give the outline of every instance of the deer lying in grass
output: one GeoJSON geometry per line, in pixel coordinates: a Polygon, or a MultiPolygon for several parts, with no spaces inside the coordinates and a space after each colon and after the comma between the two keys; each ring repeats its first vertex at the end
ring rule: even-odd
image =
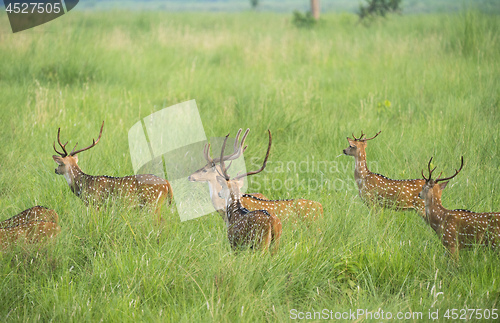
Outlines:
{"type": "Polygon", "coordinates": [[[359,194],[362,199],[366,204],[371,205],[377,204],[384,207],[400,209],[400,210],[411,209],[415,209],[420,215],[424,215],[424,202],[417,197],[425,181],[421,179],[403,180],[398,180],[390,179],[382,175],[370,171],[367,166],[366,157],[366,142],[378,136],[380,130],[373,138],[364,138],[365,134],[361,133],[361,137],[357,138],[353,135],[354,140],[348,137],[349,147],[343,150],[344,154],[355,157],[355,170],[354,174],[355,180],[358,186],[359,194]]]}
{"type": "Polygon", "coordinates": [[[443,244],[456,259],[458,259],[458,253],[461,248],[469,247],[474,244],[478,244],[497,248],[500,244],[500,213],[477,213],[462,209],[450,210],[443,207],[441,201],[442,192],[450,180],[456,176],[463,168],[463,156],[459,170],[455,170],[455,174],[446,178],[442,178],[432,179],[432,173],[435,169],[431,169],[431,158],[428,165],[429,176],[427,179],[422,171],[422,175],[425,182],[418,197],[424,200],[425,204],[425,219],[439,236],[443,244]]]}
{"type": "Polygon", "coordinates": [[[30,244],[40,243],[47,239],[53,238],[60,232],[60,228],[58,224],[58,216],[55,211],[41,206],[35,206],[20,213],[4,221],[0,222],[0,250],[8,249],[8,247],[20,242],[24,242],[30,244]]]}
{"type": "Polygon", "coordinates": [[[237,181],[244,177],[256,174],[262,171],[265,167],[268,159],[272,141],[271,132],[269,131],[269,143],[266,155],[262,166],[259,170],[239,175],[231,179],[227,172],[224,160],[224,151],[227,139],[229,135],[225,138],[222,148],[220,161],[221,171],[221,176],[217,176],[217,180],[222,188],[218,195],[225,200],[226,206],[226,222],[228,233],[228,239],[233,250],[245,247],[257,249],[268,250],[273,241],[274,245],[273,251],[277,250],[282,231],[282,227],[280,219],[265,210],[256,210],[250,211],[242,206],[241,199],[240,185],[237,181]]]}
{"type": "Polygon", "coordinates": [[[75,195],[82,199],[86,206],[92,205],[97,208],[103,205],[110,199],[117,199],[128,202],[132,206],[140,206],[138,207],[150,206],[154,207],[158,222],[161,220],[161,208],[166,199],[170,205],[172,198],[172,190],[169,182],[166,180],[151,174],[141,174],[123,177],[98,176],[94,176],[86,174],[81,170],[77,164],[78,160],[77,154],[93,147],[98,143],[101,138],[104,124],[104,120],[100,130],[99,136],[97,140],[93,139],[93,143],[88,147],[75,151],[76,147],[68,154],[66,148],[67,142],[63,145],[60,140],[60,127],[58,131],[57,139],[62,152],[57,151],[54,141],[54,149],[60,156],[53,156],[54,161],[59,165],[55,170],[56,174],[64,176],[70,188],[75,195]]]}

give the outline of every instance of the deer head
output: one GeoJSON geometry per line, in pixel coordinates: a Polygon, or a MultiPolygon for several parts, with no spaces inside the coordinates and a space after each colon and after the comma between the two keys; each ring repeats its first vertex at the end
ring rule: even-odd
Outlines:
{"type": "MultiPolygon", "coordinates": [[[[220,158],[212,158],[209,151],[210,149],[210,144],[206,144],[204,148],[204,156],[207,162],[207,164],[189,176],[188,180],[194,182],[214,182],[217,175],[217,168],[220,172],[220,158]]],[[[249,129],[247,129],[242,138],[241,142],[239,142],[239,137],[241,133],[242,129],[239,129],[234,144],[233,153],[229,155],[221,157],[226,161],[234,160],[240,157],[242,153],[246,150],[247,146],[243,147],[246,138],[249,132],[249,129]]]]}
{"type": "Polygon", "coordinates": [[[449,177],[444,178],[440,178],[442,174],[442,172],[436,179],[432,179],[432,174],[436,167],[431,170],[431,162],[433,158],[431,157],[429,161],[428,166],[429,178],[425,177],[422,169],[422,176],[425,181],[425,183],[422,188],[422,190],[419,194],[419,198],[429,201],[436,199],[440,201],[442,192],[445,188],[450,180],[456,176],[462,169],[464,164],[463,159],[463,155],[461,158],[461,165],[459,169],[455,170],[455,174],[449,177]]]}
{"type": "MultiPolygon", "coordinates": [[[[216,178],[221,171],[220,159],[219,157],[213,158],[210,155],[210,144],[206,144],[204,148],[204,156],[207,162],[205,166],[196,171],[188,177],[188,180],[192,182],[208,182],[211,193],[212,202],[216,210],[223,210],[226,206],[225,201],[219,197],[218,192],[222,189],[216,178]]],[[[243,145],[250,130],[246,130],[240,142],[239,141],[239,137],[243,129],[239,129],[234,142],[233,153],[221,158],[225,161],[230,161],[235,160],[240,157],[247,147],[243,145]]],[[[240,189],[245,185],[242,179],[237,182],[240,189]]]]}
{"type": "Polygon", "coordinates": [[[81,152],[89,149],[95,146],[99,141],[102,135],[104,120],[100,130],[99,136],[97,140],[93,139],[93,143],[89,146],[75,151],[78,143],[75,146],[72,151],[68,154],[66,148],[67,142],[64,144],[61,143],[60,136],[60,128],[58,128],[57,140],[62,152],[59,152],[56,148],[55,141],[53,145],[55,152],[60,156],[52,155],[53,159],[59,166],[55,169],[55,173],[59,175],[64,175],[69,184],[72,171],[77,167],[78,158],[77,154],[81,152]]]}
{"type": "Polygon", "coordinates": [[[216,178],[219,184],[222,188],[218,195],[225,200],[227,205],[235,201],[231,199],[239,199],[241,194],[240,191],[241,184],[241,180],[245,177],[259,173],[265,169],[269,155],[272,142],[272,138],[270,130],[268,130],[269,136],[269,142],[267,152],[262,166],[258,171],[253,171],[238,175],[231,179],[227,172],[228,167],[225,166],[224,152],[227,139],[229,135],[229,133],[226,137],[223,144],[221,152],[220,165],[221,170],[219,174],[216,178]]]}
{"type": "Polygon", "coordinates": [[[347,139],[349,143],[349,147],[343,150],[344,154],[346,155],[353,156],[357,156],[358,152],[363,151],[366,147],[366,141],[373,139],[379,135],[381,131],[379,131],[376,135],[370,138],[363,138],[366,136],[362,131],[359,138],[356,138],[353,133],[352,136],[354,139],[347,137],[347,139]]]}

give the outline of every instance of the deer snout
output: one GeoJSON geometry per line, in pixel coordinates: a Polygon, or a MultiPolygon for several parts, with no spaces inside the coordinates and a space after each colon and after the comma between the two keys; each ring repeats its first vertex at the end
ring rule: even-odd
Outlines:
{"type": "Polygon", "coordinates": [[[347,148],[343,150],[343,152],[345,155],[349,155],[348,152],[348,148],[347,148]]]}
{"type": "Polygon", "coordinates": [[[188,181],[192,182],[196,181],[195,180],[191,174],[188,178],[188,181]]]}

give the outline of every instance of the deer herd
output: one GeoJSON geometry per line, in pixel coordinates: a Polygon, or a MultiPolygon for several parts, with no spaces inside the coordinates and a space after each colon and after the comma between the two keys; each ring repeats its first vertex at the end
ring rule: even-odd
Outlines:
{"type": "MultiPolygon", "coordinates": [[[[302,199],[270,200],[261,193],[242,194],[244,179],[262,172],[265,168],[271,151],[272,135],[268,129],[268,147],[260,169],[231,177],[228,173],[232,161],[241,157],[247,148],[245,141],[249,132],[247,128],[240,141],[241,128],[236,135],[232,153],[225,155],[229,134],[225,137],[219,157],[212,158],[210,154],[210,144],[205,145],[203,155],[207,164],[189,176],[188,180],[192,182],[205,182],[209,185],[210,198],[215,209],[221,216],[227,227],[227,238],[231,247],[235,251],[245,248],[277,252],[284,226],[287,231],[289,223],[310,223],[322,217],[324,209],[319,202],[302,199]]],[[[453,257],[458,260],[458,250],[475,245],[483,245],[495,248],[500,245],[500,213],[477,213],[462,209],[448,210],[441,205],[441,195],[448,182],[460,173],[464,165],[462,156],[460,168],[451,176],[432,178],[431,159],[428,164],[428,177],[422,172],[422,179],[396,180],[372,172],[368,169],[365,150],[368,141],[378,136],[380,132],[367,139],[362,131],[360,138],[347,138],[349,146],[343,151],[345,155],[353,156],[355,161],[354,176],[361,199],[371,207],[391,208],[397,210],[415,210],[434,230],[453,257]]],[[[66,148],[67,142],[63,144],[60,139],[60,127],[57,132],[57,141],[60,151],[56,148],[55,141],[53,147],[57,155],[52,156],[57,165],[55,174],[64,176],[71,190],[87,207],[98,208],[105,207],[110,202],[119,202],[131,207],[148,207],[154,215],[155,223],[160,223],[162,206],[171,204],[173,199],[172,187],[167,180],[153,175],[143,174],[123,177],[95,176],[85,174],[78,165],[78,154],[94,147],[101,139],[104,125],[103,121],[97,140],[93,139],[92,144],[76,151],[76,145],[69,154],[66,148]]],[[[56,237],[60,231],[57,212],[41,206],[34,206],[0,223],[0,251],[22,242],[29,244],[41,244],[56,237]]]]}

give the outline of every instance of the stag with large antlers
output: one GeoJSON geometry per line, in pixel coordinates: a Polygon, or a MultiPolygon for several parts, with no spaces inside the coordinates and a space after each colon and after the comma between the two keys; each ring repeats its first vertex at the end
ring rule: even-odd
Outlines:
{"type": "Polygon", "coordinates": [[[240,199],[241,199],[240,185],[237,181],[247,176],[256,174],[264,170],[268,159],[272,142],[271,132],[269,130],[269,143],[267,151],[262,167],[258,170],[239,175],[231,179],[227,172],[224,159],[224,151],[228,136],[226,136],[222,147],[220,160],[221,172],[217,179],[222,188],[218,195],[226,201],[226,217],[225,217],[228,233],[228,239],[233,250],[244,247],[248,247],[258,249],[268,250],[272,241],[274,244],[274,251],[276,251],[278,246],[282,230],[281,221],[275,216],[264,210],[258,210],[250,211],[242,206],[240,199]]]}
{"type": "Polygon", "coordinates": [[[494,248],[498,247],[500,243],[500,213],[477,213],[462,209],[450,210],[443,207],[441,201],[442,190],[446,187],[450,180],[456,176],[463,169],[463,157],[462,155],[460,168],[451,176],[445,178],[441,178],[441,174],[435,179],[432,178],[432,174],[435,168],[431,169],[431,165],[432,157],[429,161],[428,166],[429,177],[425,177],[422,169],[422,176],[425,182],[418,197],[424,200],[425,204],[425,219],[438,235],[442,241],[443,244],[455,258],[458,258],[458,253],[459,249],[471,246],[475,244],[484,245],[488,245],[494,248]]]}
{"type": "Polygon", "coordinates": [[[354,175],[358,188],[360,197],[369,205],[373,205],[377,204],[385,207],[405,210],[406,209],[416,209],[420,215],[424,216],[424,204],[418,197],[421,187],[425,183],[423,179],[401,180],[390,179],[382,175],[371,172],[368,168],[366,158],[366,142],[376,137],[380,134],[380,130],[376,135],[370,138],[365,138],[363,131],[358,139],[353,134],[353,139],[347,137],[350,146],[342,151],[346,155],[354,156],[355,160],[355,168],[354,175]]]}
{"type": "MultiPolygon", "coordinates": [[[[219,196],[219,192],[221,191],[222,187],[218,182],[216,178],[221,171],[220,161],[219,157],[212,158],[210,155],[210,144],[205,144],[203,155],[207,162],[205,166],[196,171],[188,177],[188,180],[192,182],[207,182],[208,184],[212,203],[214,207],[224,220],[225,216],[225,208],[226,210],[225,200],[219,196]]],[[[249,132],[248,128],[242,137],[241,144],[239,141],[239,137],[243,129],[239,129],[235,139],[233,153],[223,157],[225,161],[232,161],[239,158],[248,146],[243,147],[246,138],[249,132]]],[[[242,203],[245,204],[244,200],[250,196],[253,196],[260,199],[266,199],[265,195],[258,193],[242,194],[242,203]]],[[[243,181],[239,181],[240,185],[240,191],[243,186],[243,181]]]]}
{"type": "MultiPolygon", "coordinates": [[[[260,193],[242,194],[240,201],[243,207],[249,210],[265,210],[278,217],[284,222],[288,220],[295,222],[299,219],[304,220],[318,219],[323,213],[323,209],[321,204],[317,202],[304,199],[270,200],[260,193]]],[[[207,182],[209,186],[213,206],[221,215],[224,219],[226,212],[226,201],[219,196],[222,187],[217,180],[217,176],[221,171],[220,161],[231,161],[240,157],[247,147],[244,143],[250,129],[246,130],[240,143],[238,140],[242,130],[240,129],[237,134],[234,145],[233,152],[229,155],[221,157],[212,158],[210,155],[210,144],[205,145],[204,154],[207,164],[203,167],[190,175],[188,179],[193,182],[207,182]]],[[[244,176],[235,181],[241,190],[244,184],[244,176]]]]}
{"type": "Polygon", "coordinates": [[[20,242],[22,243],[35,244],[54,237],[60,232],[60,228],[58,224],[58,216],[55,211],[42,206],[35,206],[20,213],[4,221],[0,222],[0,250],[3,250],[15,244],[20,242]]]}
{"type": "Polygon", "coordinates": [[[157,221],[161,221],[161,207],[167,199],[169,204],[172,202],[172,190],[169,182],[166,180],[151,174],[141,174],[123,177],[99,176],[94,176],[86,174],[77,166],[78,158],[77,154],[93,147],[98,143],[101,138],[104,124],[104,120],[100,130],[99,136],[97,140],[93,139],[93,143],[87,147],[77,150],[76,147],[68,154],[66,148],[67,142],[63,145],[60,140],[60,127],[58,131],[57,139],[62,152],[57,151],[54,141],[54,149],[60,156],[53,156],[54,161],[59,165],[55,170],[56,174],[64,176],[73,193],[82,199],[87,206],[91,205],[98,208],[110,199],[119,199],[127,202],[134,206],[144,207],[145,206],[152,206],[155,210],[157,217],[157,221]]]}

